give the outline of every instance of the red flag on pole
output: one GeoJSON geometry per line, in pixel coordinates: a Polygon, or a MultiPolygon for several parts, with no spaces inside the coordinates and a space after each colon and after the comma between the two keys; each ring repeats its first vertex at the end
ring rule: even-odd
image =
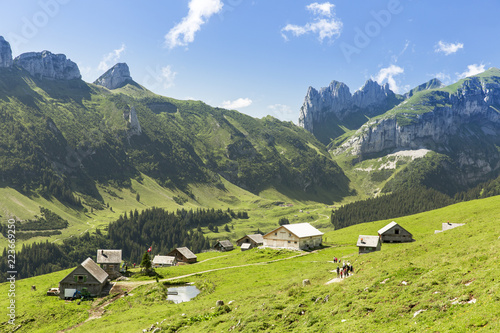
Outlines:
{"type": "Polygon", "coordinates": [[[150,252],[152,251],[151,245],[147,251],[150,252]]]}

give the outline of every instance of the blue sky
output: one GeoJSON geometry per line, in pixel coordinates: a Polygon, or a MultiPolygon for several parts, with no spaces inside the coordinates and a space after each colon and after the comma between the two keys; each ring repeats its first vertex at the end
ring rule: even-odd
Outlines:
{"type": "Polygon", "coordinates": [[[127,62],[134,80],[156,93],[179,99],[198,99],[211,105],[236,109],[259,119],[269,114],[283,120],[297,122],[300,107],[309,86],[317,88],[326,86],[333,80],[345,82],[353,92],[371,78],[381,83],[388,82],[394,91],[402,93],[435,77],[448,84],[491,67],[500,67],[500,44],[497,40],[500,30],[500,2],[496,0],[472,1],[391,0],[342,0],[320,1],[260,0],[154,0],[141,2],[133,0],[40,0],[0,1],[0,34],[10,42],[15,56],[25,52],[48,50],[54,53],[62,53],[78,64],[85,81],[92,82],[116,62],[127,62]]]}

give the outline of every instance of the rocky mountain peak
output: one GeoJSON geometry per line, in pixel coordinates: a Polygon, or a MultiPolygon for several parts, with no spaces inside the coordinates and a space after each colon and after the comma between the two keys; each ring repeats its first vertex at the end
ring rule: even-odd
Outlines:
{"type": "Polygon", "coordinates": [[[0,36],[0,68],[3,67],[11,67],[13,63],[12,54],[11,48],[9,43],[3,38],[5,37],[0,36]]]}
{"type": "Polygon", "coordinates": [[[13,62],[15,65],[21,67],[27,71],[33,76],[39,79],[49,79],[64,80],[81,79],[81,75],[77,64],[66,58],[65,54],[54,54],[48,51],[44,51],[42,52],[32,52],[24,53],[15,58],[13,62]]]}
{"type": "Polygon", "coordinates": [[[333,112],[340,115],[352,104],[352,96],[347,85],[341,82],[336,81],[332,81],[329,86],[322,88],[318,91],[310,86],[305,97],[304,102],[300,110],[299,121],[299,125],[311,132],[313,132],[314,123],[323,111],[329,112],[333,112]]]}
{"type": "Polygon", "coordinates": [[[407,93],[405,94],[405,98],[408,98],[412,96],[416,93],[420,91],[434,89],[440,88],[444,87],[444,85],[439,79],[435,78],[429,81],[418,86],[414,88],[407,93]]]}
{"type": "Polygon", "coordinates": [[[133,82],[128,65],[125,63],[118,63],[115,65],[98,78],[93,84],[99,85],[111,90],[119,88],[124,86],[128,83],[133,82]]]}
{"type": "Polygon", "coordinates": [[[362,109],[367,109],[367,114],[371,114],[372,109],[378,106],[383,105],[387,102],[388,98],[394,96],[394,93],[390,90],[388,85],[381,86],[370,78],[361,89],[352,94],[346,84],[338,81],[332,81],[329,86],[322,88],[318,91],[311,87],[309,88],[300,111],[299,120],[299,125],[314,133],[314,123],[320,122],[329,114],[333,114],[339,119],[343,119],[352,113],[362,109]]]}
{"type": "Polygon", "coordinates": [[[389,95],[393,94],[389,87],[387,83],[383,86],[379,85],[375,80],[369,79],[362,88],[354,93],[353,97],[354,103],[357,107],[361,108],[365,108],[369,107],[373,105],[377,105],[386,100],[389,95]]]}

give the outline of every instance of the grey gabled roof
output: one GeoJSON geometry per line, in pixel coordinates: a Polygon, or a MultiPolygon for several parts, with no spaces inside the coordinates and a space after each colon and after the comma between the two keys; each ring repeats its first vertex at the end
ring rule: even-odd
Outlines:
{"type": "Polygon", "coordinates": [[[358,240],[356,245],[359,247],[377,247],[380,240],[380,238],[379,236],[375,236],[359,235],[358,240]]]}
{"type": "Polygon", "coordinates": [[[228,240],[219,240],[218,243],[219,243],[225,248],[233,248],[233,244],[228,240]]]}
{"type": "Polygon", "coordinates": [[[260,234],[254,234],[250,235],[247,235],[248,238],[252,239],[255,243],[260,244],[258,243],[263,244],[263,236],[260,234]]]}
{"type": "Polygon", "coordinates": [[[152,264],[163,264],[172,265],[176,262],[176,258],[172,256],[167,256],[155,255],[155,256],[152,262],[154,263],[152,264]]]}
{"type": "Polygon", "coordinates": [[[81,266],[91,274],[97,280],[101,283],[103,283],[108,277],[108,273],[107,273],[101,268],[89,257],[85,261],[81,263],[81,266]]]}
{"type": "Polygon", "coordinates": [[[197,256],[190,250],[186,247],[185,247],[176,248],[176,250],[182,254],[186,259],[197,259],[197,256]]]}
{"type": "Polygon", "coordinates": [[[378,234],[381,235],[386,232],[392,228],[396,226],[398,226],[402,229],[407,230],[405,229],[399,225],[394,221],[391,222],[379,230],[378,229],[378,234]]]}
{"type": "Polygon", "coordinates": [[[116,263],[120,264],[122,260],[122,250],[114,250],[101,249],[97,250],[97,263],[100,264],[105,264],[116,263]]]}
{"type": "Polygon", "coordinates": [[[251,235],[246,235],[238,240],[237,239],[237,243],[241,241],[242,240],[247,237],[253,241],[258,244],[263,244],[263,236],[260,234],[253,234],[251,235]]]}

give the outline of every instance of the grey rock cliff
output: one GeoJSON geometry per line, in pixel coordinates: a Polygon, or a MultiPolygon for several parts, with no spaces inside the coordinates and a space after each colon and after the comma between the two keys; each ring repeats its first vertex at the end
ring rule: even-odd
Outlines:
{"type": "Polygon", "coordinates": [[[353,155],[364,156],[372,154],[402,150],[426,148],[447,154],[451,152],[457,155],[460,167],[474,167],[475,173],[467,176],[472,180],[500,167],[498,161],[500,157],[498,152],[493,150],[487,154],[473,142],[482,136],[493,143],[499,141],[500,133],[500,112],[497,108],[500,104],[500,77],[485,79],[478,77],[470,77],[465,80],[455,92],[450,92],[445,90],[429,91],[425,97],[414,101],[410,99],[397,106],[395,110],[399,117],[408,115],[407,121],[401,121],[394,115],[388,116],[366,123],[349,139],[335,150],[335,154],[347,152],[353,155]],[[411,110],[421,106],[427,108],[428,112],[405,114],[405,110],[411,110]]]}
{"type": "Polygon", "coordinates": [[[111,68],[107,71],[94,82],[94,84],[99,85],[111,90],[116,89],[122,87],[128,83],[133,82],[132,77],[130,75],[129,66],[125,63],[118,63],[111,68]]]}
{"type": "Polygon", "coordinates": [[[127,120],[129,124],[129,130],[127,131],[127,135],[129,140],[131,136],[135,135],[139,135],[143,132],[142,131],[137,115],[135,108],[132,106],[128,112],[124,112],[123,116],[124,116],[125,120],[127,120]]]}
{"type": "Polygon", "coordinates": [[[49,79],[64,80],[81,79],[81,75],[78,66],[63,54],[54,54],[48,51],[44,51],[42,52],[31,52],[22,54],[14,59],[14,65],[24,68],[27,71],[33,76],[39,79],[49,79]]]}
{"type": "Polygon", "coordinates": [[[0,67],[11,67],[13,63],[12,54],[11,48],[9,43],[3,38],[5,37],[0,36],[0,67]]]}
{"type": "Polygon", "coordinates": [[[365,84],[362,88],[351,95],[348,87],[343,83],[336,81],[332,81],[328,87],[321,88],[319,91],[310,86],[300,110],[298,125],[313,133],[315,122],[320,122],[326,117],[328,113],[333,113],[338,119],[342,119],[346,117],[351,113],[360,109],[365,109],[368,114],[371,110],[386,103],[389,98],[395,95],[389,88],[388,84],[382,86],[370,79],[365,84]]]}

